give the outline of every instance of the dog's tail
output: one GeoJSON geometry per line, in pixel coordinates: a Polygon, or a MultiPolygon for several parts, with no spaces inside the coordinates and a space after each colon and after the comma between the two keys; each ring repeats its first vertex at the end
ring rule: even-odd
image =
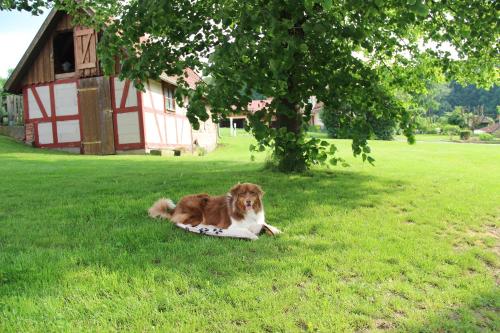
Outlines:
{"type": "Polygon", "coordinates": [[[153,204],[153,205],[148,211],[149,216],[153,218],[170,219],[176,206],[172,200],[170,199],[161,198],[153,204]]]}

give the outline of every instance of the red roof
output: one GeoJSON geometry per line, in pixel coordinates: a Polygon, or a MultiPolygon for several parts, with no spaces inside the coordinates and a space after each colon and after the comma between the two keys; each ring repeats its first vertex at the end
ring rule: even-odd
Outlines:
{"type": "Polygon", "coordinates": [[[271,103],[272,102],[272,98],[268,98],[264,100],[252,100],[248,105],[248,111],[252,113],[253,113],[262,109],[267,105],[271,103]]]}
{"type": "Polygon", "coordinates": [[[499,130],[500,130],[500,123],[495,123],[493,124],[483,128],[477,129],[481,131],[482,131],[486,133],[493,133],[499,130]]]}
{"type": "MultiPolygon", "coordinates": [[[[186,68],[184,72],[184,73],[188,75],[183,77],[191,89],[195,89],[198,82],[202,81],[201,77],[193,70],[190,68],[186,68]]],[[[177,85],[177,82],[178,76],[168,76],[165,74],[163,74],[159,77],[163,80],[171,84],[176,85],[177,85]]]]}

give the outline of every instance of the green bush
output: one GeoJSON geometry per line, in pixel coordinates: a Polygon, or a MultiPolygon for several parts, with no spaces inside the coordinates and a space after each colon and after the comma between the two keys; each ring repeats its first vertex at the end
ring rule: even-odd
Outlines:
{"type": "Polygon", "coordinates": [[[460,131],[460,127],[456,125],[445,125],[442,130],[443,133],[446,134],[450,135],[450,136],[454,135],[458,135],[460,131]]]}
{"type": "Polygon", "coordinates": [[[469,139],[471,135],[471,131],[469,130],[461,130],[460,133],[460,139],[463,140],[467,140],[469,139]]]}
{"type": "Polygon", "coordinates": [[[494,137],[492,134],[486,133],[483,133],[479,134],[479,139],[482,141],[493,141],[494,137]]]}
{"type": "Polygon", "coordinates": [[[321,127],[318,125],[309,125],[308,131],[313,132],[321,132],[321,127]]]}
{"type": "Polygon", "coordinates": [[[439,128],[437,127],[429,127],[425,133],[426,134],[439,134],[439,128]]]}

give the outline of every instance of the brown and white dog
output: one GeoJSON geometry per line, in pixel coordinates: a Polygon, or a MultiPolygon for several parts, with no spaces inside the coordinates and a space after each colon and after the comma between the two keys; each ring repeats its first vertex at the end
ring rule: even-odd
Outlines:
{"type": "Polygon", "coordinates": [[[263,231],[273,235],[281,233],[279,229],[266,223],[262,198],[264,193],[258,185],[247,183],[234,185],[226,195],[218,196],[210,196],[206,194],[189,195],[184,197],[175,205],[172,200],[163,198],[157,201],[149,210],[149,217],[169,219],[179,227],[192,232],[216,236],[227,237],[245,238],[254,240],[258,239],[258,235],[263,231]]]}

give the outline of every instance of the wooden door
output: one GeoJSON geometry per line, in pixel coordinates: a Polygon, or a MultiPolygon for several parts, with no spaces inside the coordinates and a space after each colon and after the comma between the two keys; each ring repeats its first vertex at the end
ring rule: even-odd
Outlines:
{"type": "Polygon", "coordinates": [[[83,136],[82,141],[82,146],[84,154],[115,154],[114,139],[114,133],[109,79],[102,77],[96,77],[94,78],[80,79],[78,91],[79,97],[83,136]]]}

